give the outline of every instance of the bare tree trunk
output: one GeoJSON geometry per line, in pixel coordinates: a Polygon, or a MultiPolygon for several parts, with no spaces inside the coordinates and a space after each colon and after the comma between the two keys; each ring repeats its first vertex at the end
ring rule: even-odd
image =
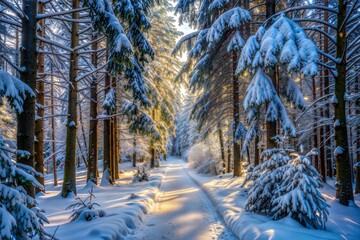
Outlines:
{"type": "MultiPolygon", "coordinates": [[[[313,122],[313,147],[317,149],[318,149],[319,146],[318,141],[318,132],[316,126],[317,128],[317,114],[316,105],[314,105],[313,114],[314,115],[313,122]]],[[[312,93],[313,101],[315,101],[317,99],[316,94],[316,87],[315,78],[312,78],[312,93]]],[[[313,157],[313,164],[318,172],[319,170],[319,158],[317,155],[313,157]]]]}
{"type": "Polygon", "coordinates": [[[254,164],[255,166],[259,165],[260,159],[260,149],[258,147],[260,141],[259,136],[255,136],[254,147],[255,151],[254,164]]]}
{"type": "MultiPolygon", "coordinates": [[[[35,92],[36,86],[36,76],[37,66],[35,58],[36,56],[36,34],[37,24],[36,17],[38,0],[23,0],[22,10],[27,17],[22,19],[21,57],[20,66],[25,70],[20,73],[20,79],[24,82],[35,92]]],[[[19,150],[25,151],[29,154],[21,154],[17,156],[17,162],[34,168],[34,147],[35,125],[35,98],[28,95],[23,104],[23,112],[17,115],[17,146],[19,150]]],[[[29,186],[24,186],[28,194],[31,196],[35,196],[34,187],[27,185],[29,186]]]]}
{"type": "Polygon", "coordinates": [[[225,175],[226,171],[226,161],[225,156],[224,143],[222,130],[219,122],[218,126],[218,130],[219,138],[220,147],[221,157],[223,165],[223,172],[225,175]]]}
{"type": "MultiPolygon", "coordinates": [[[[320,173],[321,173],[323,182],[326,183],[326,159],[325,154],[326,142],[326,138],[325,127],[323,126],[324,127],[320,127],[319,132],[320,141],[319,142],[319,153],[320,173]]],[[[319,97],[323,97],[324,96],[324,92],[325,80],[327,73],[324,68],[320,77],[320,86],[319,97]]],[[[320,40],[320,43],[323,47],[324,52],[325,50],[325,39],[327,39],[328,38],[321,35],[319,36],[320,40]]],[[[320,119],[323,119],[324,117],[325,108],[327,107],[327,104],[324,108],[320,109],[319,110],[320,115],[320,119]]],[[[327,58],[323,57],[322,61],[325,62],[327,58]]],[[[325,32],[328,29],[324,29],[325,32]]],[[[321,14],[320,17],[322,17],[321,14]]]]}
{"type": "MultiPolygon", "coordinates": [[[[111,149],[112,151],[111,144],[111,121],[110,117],[107,117],[104,121],[104,130],[103,135],[104,141],[103,139],[104,145],[104,150],[103,148],[104,153],[103,160],[103,177],[102,181],[106,180],[109,184],[113,184],[113,182],[111,170],[112,170],[111,165],[111,149]]],[[[110,88],[111,84],[111,78],[109,74],[108,73],[105,77],[105,93],[107,94],[110,88]]],[[[110,116],[109,110],[106,110],[108,116],[109,114],[110,116]]]]}
{"type": "Polygon", "coordinates": [[[79,105],[79,118],[81,126],[82,139],[83,141],[84,148],[83,150],[82,148],[82,153],[84,149],[85,151],[86,153],[88,150],[87,142],[84,125],[83,118],[82,112],[83,113],[81,105],[83,104],[79,104],[78,107],[79,105]]]}
{"type": "Polygon", "coordinates": [[[115,145],[114,136],[114,119],[112,116],[110,119],[110,153],[110,161],[111,177],[114,182],[115,182],[115,158],[114,154],[115,150],[114,145],[115,145]]]}
{"type": "MultiPolygon", "coordinates": [[[[18,67],[20,63],[20,56],[19,51],[20,53],[19,46],[20,45],[19,42],[20,42],[19,37],[19,29],[20,28],[16,27],[15,44],[15,62],[18,67]]],[[[17,72],[14,68],[15,74],[13,75],[19,78],[20,77],[18,71],[17,72]]]]}
{"type": "Polygon", "coordinates": [[[227,173],[230,173],[231,171],[231,161],[232,163],[231,158],[231,150],[230,139],[228,139],[227,152],[227,173]]]}
{"type": "MultiPolygon", "coordinates": [[[[235,74],[237,65],[237,55],[235,51],[232,52],[233,76],[233,117],[234,121],[233,132],[233,139],[235,139],[235,136],[236,130],[239,124],[239,106],[240,102],[239,89],[239,80],[235,74]]],[[[240,145],[237,141],[233,141],[233,155],[234,171],[233,175],[236,176],[241,176],[242,172],[242,165],[240,153],[241,149],[240,150],[240,145]]]]}
{"type": "Polygon", "coordinates": [[[155,168],[155,147],[153,141],[151,142],[150,153],[151,157],[150,162],[150,166],[151,168],[155,168]]]}
{"type": "Polygon", "coordinates": [[[78,158],[77,165],[77,167],[80,167],[81,165],[81,160],[83,161],[86,167],[88,167],[88,166],[85,155],[83,154],[83,150],[81,144],[80,138],[77,135],[77,149],[80,150],[80,154],[78,153],[76,154],[78,158]]]}
{"type": "MultiPolygon", "coordinates": [[[[95,74],[92,80],[91,84],[90,97],[90,116],[89,137],[88,160],[87,177],[87,181],[91,180],[94,184],[98,184],[97,178],[98,160],[98,121],[97,117],[98,109],[98,101],[97,86],[98,80],[95,74]]],[[[97,57],[98,43],[95,41],[92,45],[92,50],[94,51],[92,55],[92,63],[95,68],[97,68],[97,57]]],[[[97,35],[93,35],[93,40],[97,39],[97,35]]]]}
{"type": "MultiPolygon", "coordinates": [[[[43,131],[44,125],[43,121],[44,113],[44,107],[45,103],[44,90],[45,89],[44,85],[45,75],[44,76],[45,68],[44,64],[45,58],[44,53],[39,52],[37,57],[38,59],[38,63],[37,70],[38,74],[37,85],[37,117],[35,123],[35,135],[36,139],[35,144],[35,170],[43,175],[37,177],[38,182],[44,186],[44,129],[43,131]]],[[[45,38],[45,19],[42,19],[38,22],[39,26],[38,35],[45,38]]],[[[38,13],[42,15],[45,11],[45,7],[44,3],[40,2],[38,4],[38,13]]],[[[42,51],[44,50],[44,44],[41,40],[39,43],[39,50],[42,51]]],[[[40,192],[37,189],[36,192],[40,192]]],[[[45,193],[45,187],[44,190],[45,193]]]]}
{"type": "Polygon", "coordinates": [[[336,63],[336,67],[338,75],[335,78],[335,90],[334,94],[337,101],[334,101],[335,119],[340,124],[335,124],[335,139],[337,148],[336,149],[336,156],[337,178],[340,183],[340,203],[344,205],[349,205],[349,201],[354,199],[352,186],[351,175],[352,170],[349,159],[348,138],[347,132],[346,111],[346,103],[345,98],[347,70],[346,47],[347,40],[346,25],[344,22],[347,18],[347,3],[343,0],[339,0],[338,3],[337,38],[336,58],[342,60],[336,63]]]}
{"type": "Polygon", "coordinates": [[[248,164],[251,164],[251,158],[250,151],[249,147],[246,147],[247,156],[248,160],[248,164]]]}
{"type": "MultiPolygon", "coordinates": [[[[70,65],[69,80],[68,115],[67,128],[65,160],[64,177],[61,196],[65,198],[71,193],[76,194],[76,150],[77,128],[77,104],[78,98],[77,94],[78,90],[76,78],[78,74],[78,50],[70,52],[70,65]]],[[[71,39],[71,48],[76,48],[79,44],[79,34],[78,36],[79,23],[75,21],[72,22],[71,39]]],[[[76,9],[79,8],[79,0],[72,0],[72,9],[76,9]]],[[[79,19],[79,12],[72,12],[72,19],[79,19]]]]}
{"type": "MultiPolygon", "coordinates": [[[[151,138],[150,145],[150,153],[151,157],[150,162],[150,166],[151,168],[155,168],[155,144],[153,140],[151,138]]],[[[153,108],[152,113],[152,117],[155,122],[155,111],[153,108]]]]}
{"type": "Polygon", "coordinates": [[[136,147],[137,143],[136,138],[136,136],[134,136],[133,141],[133,150],[134,148],[132,163],[133,167],[136,167],[137,158],[136,147]]]}
{"type": "MultiPolygon", "coordinates": [[[[356,152],[357,164],[360,164],[360,127],[357,127],[356,132],[356,152]]],[[[355,189],[355,193],[360,193],[360,166],[357,166],[356,169],[356,177],[355,181],[356,185],[355,189]]],[[[356,105],[356,113],[354,114],[360,115],[360,98],[357,98],[355,105],[356,105]]],[[[360,83],[359,79],[357,79],[356,89],[356,93],[360,91],[360,83]]]]}
{"type": "MultiPolygon", "coordinates": [[[[114,152],[113,150],[114,164],[114,180],[120,179],[119,178],[119,165],[120,149],[119,140],[118,121],[118,116],[114,116],[113,119],[113,146],[114,152]]],[[[115,98],[115,103],[117,102],[116,99],[117,99],[116,88],[117,90],[116,78],[113,78],[112,86],[114,90],[115,98]]]]}
{"type": "MultiPolygon", "coordinates": [[[[324,158],[328,160],[326,160],[327,170],[327,174],[331,179],[333,176],[333,163],[331,155],[330,146],[331,148],[330,132],[331,130],[329,125],[325,126],[325,132],[324,136],[325,140],[324,145],[324,158]]],[[[325,77],[324,78],[324,95],[328,95],[330,92],[330,87],[329,70],[325,67],[324,73],[325,77]]],[[[330,104],[326,103],[325,107],[324,116],[326,118],[330,118],[330,104]]],[[[326,36],[324,39],[324,51],[329,54],[329,40],[326,36]]],[[[324,11],[324,20],[325,22],[329,22],[329,15],[328,11],[324,11]]],[[[328,0],[324,0],[324,6],[327,7],[329,6],[329,2],[328,0]]],[[[324,25],[324,31],[328,33],[329,32],[328,27],[327,25],[324,25]]]]}
{"type": "MultiPolygon", "coordinates": [[[[325,127],[320,127],[319,131],[320,141],[319,153],[319,157],[320,173],[321,173],[323,182],[326,183],[326,167],[325,150],[326,138],[323,136],[326,136],[325,131],[325,127]]],[[[324,115],[324,114],[322,109],[319,110],[320,114],[320,119],[323,119],[324,115]]],[[[323,77],[320,82],[322,87],[323,87],[323,77]]],[[[322,89],[321,92],[323,92],[322,89]]],[[[323,94],[322,95],[323,97],[323,94]]]]}
{"type": "Polygon", "coordinates": [[[52,144],[52,156],[53,170],[53,174],[54,186],[56,186],[58,185],[57,178],[57,173],[56,154],[55,133],[55,118],[53,117],[55,113],[54,98],[54,83],[53,70],[53,66],[51,63],[51,87],[50,91],[51,97],[50,101],[51,107],[51,116],[52,114],[51,122],[51,126],[52,130],[51,134],[52,144]]]}

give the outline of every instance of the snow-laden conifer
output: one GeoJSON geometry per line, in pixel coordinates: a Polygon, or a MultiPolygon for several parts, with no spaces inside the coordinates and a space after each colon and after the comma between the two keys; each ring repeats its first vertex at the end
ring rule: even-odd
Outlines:
{"type": "Polygon", "coordinates": [[[84,2],[85,6],[89,6],[90,10],[90,15],[95,24],[97,28],[106,34],[107,38],[109,54],[109,65],[108,69],[112,74],[123,71],[126,64],[129,64],[133,50],[130,42],[126,35],[122,26],[120,22],[117,18],[113,9],[113,7],[109,0],[85,0],[84,2]]]}
{"type": "Polygon", "coordinates": [[[324,229],[328,214],[328,205],[318,189],[322,187],[321,175],[317,171],[311,163],[310,156],[316,151],[313,151],[304,156],[296,153],[291,154],[292,159],[287,164],[282,171],[283,172],[281,184],[274,194],[277,197],[273,199],[272,215],[275,220],[290,216],[303,225],[307,227],[311,227],[319,229],[324,229]]]}
{"type": "Polygon", "coordinates": [[[244,73],[245,70],[256,72],[259,67],[268,68],[276,66],[283,66],[289,74],[300,73],[304,75],[313,77],[317,75],[318,69],[317,65],[318,59],[318,53],[316,45],[309,39],[307,37],[303,29],[299,25],[282,14],[268,29],[260,27],[255,35],[250,37],[247,41],[241,52],[237,69],[237,73],[244,73]]]}
{"type": "MultiPolygon", "coordinates": [[[[34,177],[39,175],[33,168],[23,164],[16,163],[11,159],[14,155],[18,154],[25,158],[29,153],[25,151],[17,151],[13,148],[17,147],[13,142],[5,139],[0,135],[0,220],[0,239],[31,239],[38,235],[42,239],[46,239],[47,235],[43,227],[43,223],[48,221],[42,210],[38,208],[36,200],[27,194],[26,190],[22,186],[28,185],[43,189],[43,187],[34,177]]],[[[27,94],[34,95],[33,91],[25,84],[20,80],[3,71],[0,71],[0,98],[6,97],[15,111],[22,112],[22,104],[27,94]]]]}
{"type": "MultiPolygon", "coordinates": [[[[317,48],[313,42],[307,38],[306,34],[300,26],[282,14],[266,29],[263,25],[259,28],[255,35],[249,37],[245,44],[242,48],[237,68],[237,73],[245,75],[252,73],[254,75],[247,89],[247,93],[244,102],[244,107],[248,112],[248,121],[251,125],[253,121],[259,122],[260,118],[260,113],[266,107],[265,122],[275,122],[279,120],[282,132],[285,135],[296,136],[296,129],[289,117],[286,108],[282,102],[281,95],[289,102],[293,103],[296,107],[302,110],[307,107],[300,89],[293,79],[308,76],[314,77],[318,71],[318,55],[317,48]],[[279,86],[283,89],[279,92],[275,89],[273,81],[269,76],[269,72],[273,71],[275,66],[279,69],[279,86]]],[[[246,137],[251,140],[254,135],[246,137]]]]}
{"type": "MultiPolygon", "coordinates": [[[[248,122],[251,122],[258,118],[261,107],[268,104],[265,120],[268,122],[272,122],[274,121],[281,120],[281,124],[284,134],[294,136],[296,135],[296,131],[295,127],[290,119],[287,114],[287,112],[280,98],[277,93],[273,84],[270,78],[265,74],[260,67],[255,75],[249,85],[247,89],[247,93],[244,102],[244,109],[248,111],[248,122]]],[[[298,98],[302,96],[297,95],[296,98],[298,98]]],[[[295,92],[290,92],[294,95],[295,95],[295,92]]]]}
{"type": "Polygon", "coordinates": [[[263,163],[255,167],[251,173],[251,179],[254,180],[249,190],[249,195],[247,200],[245,204],[245,210],[258,213],[268,214],[270,215],[272,213],[274,196],[280,185],[282,180],[282,177],[286,169],[286,165],[290,159],[288,153],[284,150],[280,148],[272,149],[266,150],[261,154],[261,158],[263,161],[263,163]]]}

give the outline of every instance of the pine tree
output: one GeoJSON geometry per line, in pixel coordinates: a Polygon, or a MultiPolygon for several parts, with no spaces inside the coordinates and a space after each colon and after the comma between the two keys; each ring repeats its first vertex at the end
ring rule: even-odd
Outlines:
{"type": "Polygon", "coordinates": [[[291,155],[292,159],[287,164],[286,168],[283,172],[281,184],[275,192],[276,198],[273,199],[273,204],[272,215],[275,220],[290,216],[306,227],[312,227],[318,229],[324,229],[329,214],[328,210],[329,206],[322,195],[317,189],[322,187],[321,175],[317,171],[311,163],[310,156],[318,153],[314,150],[305,156],[295,153],[291,155]]]}
{"type": "Polygon", "coordinates": [[[286,109],[275,86],[273,81],[265,71],[272,68],[277,67],[280,73],[280,77],[279,84],[284,86],[281,93],[286,99],[300,109],[304,110],[306,106],[303,96],[299,88],[293,79],[301,75],[314,77],[318,71],[317,63],[318,59],[317,48],[313,42],[307,38],[304,32],[299,25],[282,15],[280,15],[268,29],[260,27],[256,33],[248,39],[241,51],[237,72],[242,74],[255,73],[247,89],[247,94],[244,101],[244,107],[248,112],[247,119],[252,129],[248,133],[245,148],[251,139],[259,135],[258,123],[261,119],[262,112],[265,107],[265,122],[275,122],[280,121],[283,134],[296,137],[296,129],[289,117],[286,109]]]}
{"type": "MultiPolygon", "coordinates": [[[[240,100],[240,83],[238,78],[235,74],[237,60],[236,51],[241,48],[244,43],[244,35],[241,30],[251,19],[249,12],[239,7],[239,3],[235,1],[178,1],[176,8],[177,12],[181,12],[180,21],[188,21],[192,25],[196,26],[200,30],[181,39],[175,51],[180,50],[183,43],[188,42],[192,47],[188,55],[188,60],[181,70],[179,75],[189,71],[190,82],[192,89],[203,91],[194,107],[193,116],[199,123],[199,129],[203,131],[202,135],[206,136],[209,129],[217,127],[222,121],[230,123],[234,121],[233,138],[235,138],[235,132],[239,124],[240,112],[239,104],[240,100]],[[194,10],[199,2],[199,11],[194,10]],[[227,93],[231,90],[231,94],[227,93]]],[[[234,176],[240,176],[242,172],[241,167],[240,145],[237,141],[233,141],[234,171],[234,176]]]]}
{"type": "MultiPolygon", "coordinates": [[[[31,239],[36,236],[40,236],[41,239],[46,239],[47,234],[43,228],[43,223],[48,222],[42,210],[38,208],[36,200],[31,196],[31,192],[27,192],[24,187],[35,187],[44,190],[43,186],[34,178],[42,175],[36,172],[33,168],[25,164],[19,163],[15,163],[12,159],[12,155],[18,155],[19,158],[25,158],[29,156],[29,152],[22,150],[14,150],[14,142],[4,139],[0,134],[0,217],[1,221],[0,226],[0,239],[31,239]]],[[[31,88],[18,79],[3,71],[0,71],[0,98],[5,96],[14,110],[18,113],[22,112],[25,98],[29,96],[34,97],[35,95],[31,88]]]]}
{"type": "Polygon", "coordinates": [[[167,145],[169,141],[169,137],[175,133],[174,116],[176,107],[179,103],[179,97],[180,93],[176,89],[176,87],[173,81],[181,64],[178,59],[170,54],[176,43],[176,39],[180,36],[180,32],[177,31],[174,25],[175,20],[169,16],[167,10],[170,6],[169,1],[163,1],[161,5],[154,6],[149,17],[152,27],[151,32],[148,33],[148,38],[149,42],[153,47],[156,54],[153,61],[145,67],[144,75],[149,87],[149,98],[153,104],[153,109],[151,110],[154,115],[152,117],[156,127],[160,134],[160,140],[152,142],[152,148],[156,148],[154,152],[160,153],[166,156],[167,152],[167,145]]]}

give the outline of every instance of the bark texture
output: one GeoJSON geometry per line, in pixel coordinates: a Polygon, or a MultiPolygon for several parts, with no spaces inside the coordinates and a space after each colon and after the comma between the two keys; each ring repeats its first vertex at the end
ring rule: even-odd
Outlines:
{"type": "Polygon", "coordinates": [[[334,92],[337,102],[333,103],[335,114],[335,122],[337,119],[340,123],[335,126],[335,140],[337,149],[342,148],[341,152],[338,151],[336,155],[336,172],[337,178],[340,183],[339,196],[340,203],[344,205],[349,205],[349,201],[354,199],[351,178],[351,173],[352,169],[350,164],[348,144],[346,113],[346,103],[345,99],[347,70],[346,69],[347,65],[346,52],[347,49],[346,44],[347,43],[346,24],[345,24],[347,12],[347,5],[345,0],[338,0],[338,5],[337,37],[336,58],[341,60],[335,64],[338,74],[335,78],[335,92],[334,92]]]}
{"type": "MultiPolygon", "coordinates": [[[[35,124],[35,134],[36,138],[35,145],[35,170],[43,175],[36,178],[44,186],[44,129],[43,131],[44,125],[44,119],[43,121],[44,113],[45,98],[44,93],[45,88],[44,84],[45,76],[44,74],[45,70],[44,64],[45,58],[44,53],[39,52],[37,56],[38,62],[37,70],[38,74],[37,83],[37,118],[35,124]]],[[[41,19],[38,23],[39,27],[38,31],[38,35],[45,38],[45,19],[41,19]]],[[[42,15],[45,11],[45,7],[44,3],[38,2],[38,13],[42,15]]],[[[39,43],[39,50],[42,51],[44,50],[44,44],[41,40],[39,43]]]]}
{"type": "MultiPolygon", "coordinates": [[[[97,178],[98,160],[98,121],[97,117],[98,109],[98,101],[97,84],[98,80],[95,74],[92,80],[91,84],[90,95],[90,114],[89,139],[88,158],[87,181],[91,180],[94,184],[98,184],[97,178]]],[[[94,51],[92,55],[92,63],[95,68],[97,68],[97,57],[98,43],[94,42],[92,45],[92,50],[94,51]]],[[[97,37],[95,34],[93,38],[94,41],[97,37]]]]}
{"type": "MultiPolygon", "coordinates": [[[[77,114],[78,88],[76,78],[78,75],[78,50],[70,52],[70,60],[69,83],[68,106],[68,116],[67,127],[66,146],[65,159],[64,178],[62,188],[62,197],[67,197],[69,193],[76,194],[76,151],[77,129],[77,114]]],[[[79,18],[79,12],[72,12],[72,18],[76,21],[72,22],[71,37],[71,48],[76,48],[79,44],[79,37],[78,33],[79,27],[79,23],[75,20],[79,18]]],[[[72,0],[72,8],[75,9],[79,8],[79,0],[72,0]]]]}
{"type": "MultiPolygon", "coordinates": [[[[36,58],[36,33],[37,23],[36,18],[38,0],[23,0],[22,10],[28,18],[23,18],[22,21],[21,42],[20,65],[23,70],[20,74],[20,79],[24,82],[35,92],[36,86],[36,77],[37,65],[35,60],[36,58]]],[[[34,167],[34,147],[35,125],[35,98],[28,95],[23,104],[23,112],[17,115],[17,146],[19,150],[27,151],[29,154],[24,155],[24,154],[17,156],[17,162],[33,167],[34,167]]],[[[30,185],[24,186],[30,196],[34,196],[35,191],[33,186],[29,184],[30,185]]]]}

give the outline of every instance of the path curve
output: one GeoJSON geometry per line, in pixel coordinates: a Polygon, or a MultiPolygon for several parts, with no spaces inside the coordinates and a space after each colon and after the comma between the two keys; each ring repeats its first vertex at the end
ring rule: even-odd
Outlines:
{"type": "Polygon", "coordinates": [[[222,219],[216,211],[207,196],[201,189],[187,174],[184,168],[185,164],[180,158],[169,158],[168,162],[162,162],[163,166],[167,168],[166,175],[163,180],[160,195],[158,199],[155,212],[147,217],[144,224],[135,232],[134,239],[153,240],[203,240],[214,239],[231,240],[236,239],[230,230],[226,228],[222,219]]]}

